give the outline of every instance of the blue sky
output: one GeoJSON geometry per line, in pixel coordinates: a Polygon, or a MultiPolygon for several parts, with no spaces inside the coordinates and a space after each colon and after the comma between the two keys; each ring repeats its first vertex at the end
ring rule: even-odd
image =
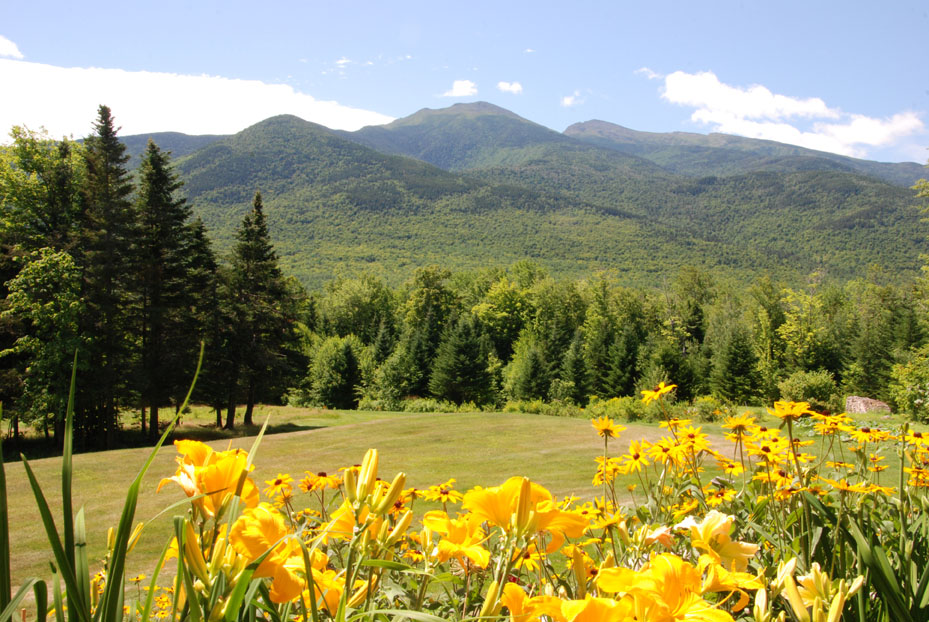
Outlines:
{"type": "Polygon", "coordinates": [[[86,2],[33,0],[0,2],[0,127],[44,125],[53,135],[87,135],[98,103],[110,104],[124,134],[174,130],[189,133],[232,133],[272,115],[286,112],[336,128],[352,129],[463,101],[490,101],[559,132],[573,122],[600,119],[643,131],[725,132],[792,143],[876,160],[927,162],[929,150],[929,1],[795,1],[579,2],[373,2],[165,0],[158,2],[86,2]]]}

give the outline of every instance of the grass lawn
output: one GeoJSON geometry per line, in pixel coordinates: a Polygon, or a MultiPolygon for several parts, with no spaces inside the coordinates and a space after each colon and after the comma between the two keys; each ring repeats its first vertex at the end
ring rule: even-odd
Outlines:
{"type": "MultiPolygon", "coordinates": [[[[284,472],[299,480],[306,470],[334,472],[340,467],[360,462],[367,448],[377,448],[381,456],[379,474],[388,479],[401,469],[408,474],[408,485],[423,488],[455,478],[457,489],[464,491],[476,485],[495,486],[513,475],[525,475],[551,489],[559,497],[573,493],[588,498],[597,493],[590,484],[595,468],[594,458],[602,449],[602,443],[587,420],[510,413],[432,414],[333,412],[287,409],[265,409],[256,422],[271,414],[271,425],[299,430],[265,436],[256,454],[254,479],[261,489],[264,481],[284,472]]],[[[84,507],[91,560],[100,560],[105,552],[106,529],[117,524],[126,489],[151,450],[142,447],[104,452],[80,454],[74,457],[74,486],[75,508],[84,507]]],[[[22,463],[6,463],[11,536],[13,584],[18,585],[28,577],[48,577],[51,556],[22,463]]],[[[172,482],[156,495],[154,491],[160,479],[175,474],[174,447],[164,447],[143,482],[136,519],[147,523],[140,542],[129,558],[128,572],[147,574],[171,531],[171,516],[185,512],[187,502],[160,516],[161,510],[186,497],[172,482]]],[[[53,507],[60,503],[60,458],[30,461],[53,507]]],[[[216,448],[251,447],[254,436],[209,441],[216,448]]],[[[657,437],[659,431],[654,425],[629,425],[628,434],[657,437]]],[[[196,418],[187,417],[184,426],[198,437],[196,418]]]]}
{"type": "MultiPolygon", "coordinates": [[[[400,469],[408,473],[408,486],[423,488],[455,478],[455,488],[463,492],[476,485],[493,486],[514,475],[525,475],[549,488],[558,498],[573,494],[587,499],[599,493],[590,483],[595,469],[594,458],[602,453],[603,446],[588,420],[508,413],[422,414],[319,411],[314,409],[263,407],[256,412],[256,423],[270,415],[270,434],[264,438],[256,454],[254,479],[260,488],[279,473],[287,473],[298,481],[305,471],[335,472],[339,467],[359,463],[368,447],[380,450],[380,476],[389,480],[400,469]]],[[[75,455],[74,491],[76,508],[84,507],[88,530],[89,552],[92,562],[103,559],[106,529],[117,524],[126,490],[151,449],[135,448],[75,455]]],[[[129,574],[148,573],[171,532],[171,516],[185,512],[188,506],[180,489],[171,482],[157,496],[154,491],[160,479],[174,474],[176,453],[170,445],[159,453],[143,484],[136,520],[147,522],[141,540],[127,561],[129,574]],[[184,501],[162,515],[164,509],[179,501],[184,501]]],[[[11,536],[13,584],[17,585],[29,577],[48,578],[51,555],[21,462],[6,463],[11,536]]],[[[60,503],[60,458],[30,461],[53,507],[60,503]]],[[[179,437],[203,439],[216,436],[212,414],[203,408],[185,417],[179,437]]],[[[610,455],[624,454],[630,439],[656,439],[665,432],[652,423],[623,423],[628,428],[611,447],[610,455]]],[[[219,450],[230,446],[248,449],[254,441],[254,427],[208,442],[219,450]]],[[[730,451],[718,424],[703,426],[718,449],[730,451]]],[[[898,422],[885,419],[877,422],[885,428],[898,422]]],[[[895,482],[889,471],[885,483],[895,482]]],[[[302,493],[297,494],[296,506],[301,504],[302,493]]]]}

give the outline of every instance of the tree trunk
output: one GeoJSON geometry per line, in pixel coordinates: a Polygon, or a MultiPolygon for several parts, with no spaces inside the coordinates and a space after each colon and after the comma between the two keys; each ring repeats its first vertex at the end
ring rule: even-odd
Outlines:
{"type": "Polygon", "coordinates": [[[216,428],[219,429],[223,427],[222,410],[222,406],[214,406],[215,413],[216,417],[216,428]]]}
{"type": "Polygon", "coordinates": [[[143,438],[147,438],[147,416],[146,409],[143,402],[143,404],[141,408],[140,421],[141,434],[143,438]]]}
{"type": "Polygon", "coordinates": [[[115,448],[116,442],[116,411],[114,401],[111,395],[108,395],[105,401],[104,411],[105,425],[105,449],[111,449],[115,448]]]}
{"type": "Polygon", "coordinates": [[[254,381],[250,379],[247,395],[247,401],[243,421],[244,425],[249,426],[253,425],[253,421],[252,417],[254,408],[255,396],[255,390],[254,381]]]}
{"type": "Polygon", "coordinates": [[[152,441],[156,441],[159,434],[159,408],[156,402],[152,401],[150,406],[149,421],[149,436],[152,441]]]}
{"type": "Polygon", "coordinates": [[[228,430],[234,429],[235,412],[236,408],[235,398],[234,394],[230,396],[229,401],[227,407],[227,411],[225,424],[223,427],[228,430]]]}

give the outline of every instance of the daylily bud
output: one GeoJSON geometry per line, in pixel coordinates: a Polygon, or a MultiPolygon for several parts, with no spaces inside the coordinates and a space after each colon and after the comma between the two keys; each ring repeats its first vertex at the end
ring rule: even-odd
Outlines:
{"type": "Polygon", "coordinates": [[[792,575],[788,575],[784,577],[784,591],[789,603],[795,614],[800,622],[811,622],[810,616],[805,604],[800,595],[792,575]]]}
{"type": "Polygon", "coordinates": [[[354,469],[350,467],[343,472],[343,482],[344,494],[350,503],[354,503],[357,499],[356,494],[356,479],[354,469]]]}
{"type": "Polygon", "coordinates": [[[767,591],[763,588],[756,592],[755,603],[753,609],[753,617],[756,622],[768,622],[770,619],[770,613],[768,609],[767,596],[767,591]]]}
{"type": "Polygon", "coordinates": [[[485,619],[489,617],[496,617],[502,607],[502,603],[499,602],[499,593],[500,589],[499,582],[494,580],[491,584],[486,595],[478,617],[480,619],[485,619]]]}
{"type": "Polygon", "coordinates": [[[362,462],[362,466],[358,478],[355,491],[357,499],[363,499],[370,495],[373,490],[377,475],[378,459],[378,453],[376,449],[368,449],[362,462]]]}
{"type": "Polygon", "coordinates": [[[209,584],[209,578],[207,567],[195,532],[192,525],[188,522],[185,526],[184,547],[184,557],[189,568],[198,579],[209,584]]]}
{"type": "Polygon", "coordinates": [[[145,522],[139,522],[135,527],[129,538],[127,549],[127,553],[131,552],[138,541],[145,522]]]}
{"type": "Polygon", "coordinates": [[[391,508],[400,496],[406,481],[406,474],[400,471],[395,477],[387,491],[378,501],[371,510],[375,515],[382,515],[391,508]]]}
{"type": "Polygon", "coordinates": [[[528,478],[522,477],[520,491],[517,498],[517,511],[515,517],[515,526],[518,534],[522,535],[529,523],[530,515],[531,484],[528,478]]]}
{"type": "Polygon", "coordinates": [[[572,569],[575,576],[577,587],[577,592],[574,599],[583,600],[586,596],[587,570],[583,550],[576,546],[573,549],[572,569]]]}
{"type": "Polygon", "coordinates": [[[828,614],[827,622],[840,622],[842,613],[846,600],[847,590],[843,579],[839,586],[839,591],[833,599],[828,614]]]}
{"type": "Polygon", "coordinates": [[[406,531],[411,523],[413,516],[413,512],[408,510],[400,519],[385,541],[384,546],[387,547],[393,546],[403,535],[406,531]]]}

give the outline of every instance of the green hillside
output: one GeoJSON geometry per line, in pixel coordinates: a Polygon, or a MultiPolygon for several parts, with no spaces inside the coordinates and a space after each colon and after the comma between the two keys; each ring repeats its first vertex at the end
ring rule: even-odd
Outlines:
{"type": "Polygon", "coordinates": [[[876,177],[893,184],[910,187],[917,180],[926,176],[925,167],[915,163],[883,163],[863,160],[771,141],[721,134],[701,134],[681,132],[663,133],[640,132],[604,121],[595,120],[570,125],[563,134],[592,145],[646,158],[667,169],[679,174],[698,177],[742,174],[750,172],[792,172],[816,170],[820,171],[831,170],[853,172],[876,177]]]}
{"type": "Polygon", "coordinates": [[[328,129],[290,116],[276,117],[212,143],[177,162],[192,206],[205,220],[221,251],[230,248],[233,232],[247,210],[254,192],[261,189],[273,237],[284,268],[311,288],[320,285],[342,271],[370,270],[395,283],[404,280],[415,267],[435,262],[456,269],[504,266],[523,258],[533,258],[557,275],[577,276],[614,268],[628,284],[644,284],[689,264],[717,269],[743,280],[762,271],[793,281],[820,267],[836,277],[850,277],[874,262],[906,276],[917,273],[926,232],[909,191],[880,181],[843,172],[762,173],[695,180],[673,174],[641,158],[581,145],[512,115],[493,110],[491,116],[509,139],[509,145],[493,150],[486,117],[466,108],[463,115],[426,115],[449,118],[453,130],[437,133],[456,162],[483,163],[464,174],[447,171],[419,160],[375,151],[328,129]],[[472,135],[471,144],[455,143],[454,135],[472,135]],[[470,134],[469,122],[480,128],[470,134]]]}

